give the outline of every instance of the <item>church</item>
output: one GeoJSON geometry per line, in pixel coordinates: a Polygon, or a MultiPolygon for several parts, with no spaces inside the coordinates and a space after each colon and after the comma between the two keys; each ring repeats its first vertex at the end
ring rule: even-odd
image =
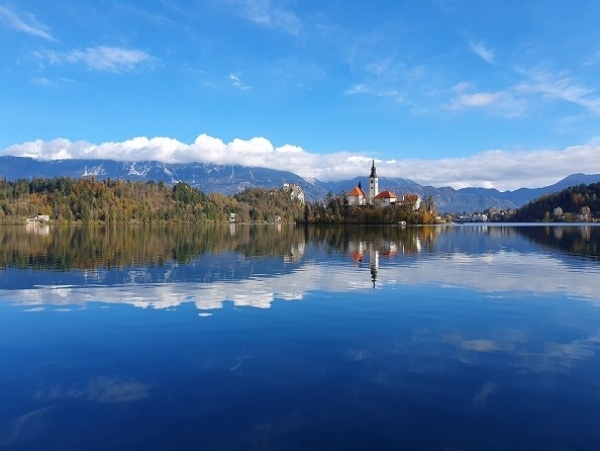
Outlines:
{"type": "Polygon", "coordinates": [[[379,192],[379,183],[374,160],[373,161],[369,181],[368,194],[363,190],[361,182],[349,192],[347,196],[347,201],[348,205],[371,205],[376,204],[387,205],[396,204],[398,200],[397,195],[389,191],[385,191],[379,192]]]}

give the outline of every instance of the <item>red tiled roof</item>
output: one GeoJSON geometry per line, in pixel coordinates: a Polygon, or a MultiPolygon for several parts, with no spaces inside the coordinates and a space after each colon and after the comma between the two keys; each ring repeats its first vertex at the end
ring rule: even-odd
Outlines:
{"type": "Polygon", "coordinates": [[[381,192],[376,196],[374,197],[377,199],[390,199],[399,197],[395,194],[389,191],[386,190],[381,192]]]}
{"type": "Polygon", "coordinates": [[[363,189],[357,186],[358,187],[353,188],[348,194],[348,196],[359,197],[366,197],[366,194],[363,189]]]}

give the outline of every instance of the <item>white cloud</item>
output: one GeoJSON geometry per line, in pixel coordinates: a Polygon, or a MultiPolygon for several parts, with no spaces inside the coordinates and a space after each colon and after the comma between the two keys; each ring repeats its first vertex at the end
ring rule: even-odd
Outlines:
{"type": "Polygon", "coordinates": [[[151,55],[141,50],[107,46],[99,46],[95,47],[89,47],[84,50],[73,50],[62,52],[50,51],[34,52],[34,56],[53,64],[85,64],[89,69],[116,73],[128,72],[137,68],[140,64],[150,62],[153,58],[151,55]]]}
{"type": "MultiPolygon", "coordinates": [[[[303,148],[288,144],[276,147],[267,138],[235,139],[228,144],[217,138],[202,134],[190,145],[172,138],[162,137],[139,137],[121,142],[106,142],[98,145],[80,141],[74,142],[64,139],[45,141],[38,140],[15,145],[3,150],[4,154],[47,160],[72,159],[110,159],[120,161],[158,160],[169,164],[196,162],[230,165],[236,164],[255,167],[262,167],[293,172],[308,179],[315,178],[323,181],[347,179],[366,174],[370,167],[371,157],[349,152],[339,152],[322,155],[308,152],[303,148]]],[[[489,150],[464,158],[446,158],[435,161],[415,159],[401,160],[376,160],[379,176],[408,178],[424,185],[462,187],[475,186],[502,189],[548,186],[573,173],[600,173],[600,139],[589,143],[560,150],[535,150],[516,152],[501,150],[489,150]]]]}
{"type": "Polygon", "coordinates": [[[498,101],[502,97],[502,93],[495,93],[479,92],[481,93],[468,94],[464,94],[458,97],[457,102],[458,106],[477,107],[489,105],[498,101]]]}
{"type": "Polygon", "coordinates": [[[369,94],[371,93],[371,89],[368,85],[364,83],[360,83],[353,86],[346,91],[345,94],[350,95],[369,94]]]}
{"type": "Polygon", "coordinates": [[[238,9],[239,14],[254,23],[265,28],[273,29],[279,31],[293,35],[299,35],[302,30],[302,23],[298,16],[293,11],[277,6],[270,0],[236,0],[232,2],[238,9]]]}
{"type": "Polygon", "coordinates": [[[421,66],[409,67],[394,56],[376,56],[380,51],[380,44],[377,38],[370,39],[358,39],[354,42],[348,62],[352,72],[356,74],[356,83],[344,91],[344,95],[362,95],[371,96],[413,106],[413,102],[409,101],[409,94],[415,86],[422,82],[427,70],[421,66]]]}
{"type": "Polygon", "coordinates": [[[244,83],[239,75],[232,73],[228,76],[228,78],[234,87],[241,90],[247,90],[252,89],[252,87],[244,83]]]}
{"type": "Polygon", "coordinates": [[[24,13],[20,16],[18,14],[6,7],[0,5],[0,23],[8,27],[25,33],[52,41],[56,41],[56,38],[49,32],[47,27],[39,22],[32,14],[24,13]]]}
{"type": "Polygon", "coordinates": [[[453,97],[449,104],[443,105],[450,110],[461,110],[477,108],[484,108],[491,113],[500,116],[508,118],[522,117],[526,110],[526,100],[522,91],[509,88],[505,90],[492,92],[480,91],[474,91],[474,87],[472,83],[466,82],[461,82],[454,86],[450,91],[453,97]]]}
{"type": "Polygon", "coordinates": [[[470,42],[471,51],[482,59],[490,64],[495,64],[495,55],[493,50],[489,49],[481,42],[470,42]]]}
{"type": "Polygon", "coordinates": [[[345,95],[370,95],[382,98],[388,98],[400,103],[404,102],[404,98],[402,94],[398,90],[391,88],[382,87],[378,87],[363,83],[355,85],[345,91],[345,95]]]}
{"type": "Polygon", "coordinates": [[[525,78],[522,82],[498,91],[477,91],[473,83],[463,82],[457,84],[449,90],[451,101],[443,105],[446,109],[455,110],[461,110],[477,108],[484,108],[489,112],[496,115],[509,118],[521,117],[526,114],[529,106],[535,103],[563,101],[580,106],[595,115],[600,116],[600,96],[596,95],[594,89],[578,83],[565,73],[553,73],[543,70],[529,70],[517,68],[516,73],[525,78]]]}
{"type": "Polygon", "coordinates": [[[54,86],[54,83],[48,79],[44,77],[39,77],[31,80],[32,82],[33,83],[39,86],[44,86],[49,87],[54,86]]]}
{"type": "MultiPolygon", "coordinates": [[[[166,309],[193,302],[200,311],[220,309],[227,301],[241,307],[269,308],[276,299],[301,300],[311,291],[344,292],[358,290],[372,290],[371,273],[353,265],[325,265],[304,260],[301,271],[293,271],[270,278],[251,277],[234,282],[223,280],[209,283],[189,281],[160,284],[132,283],[125,286],[104,284],[56,286],[52,285],[39,285],[34,288],[20,289],[0,289],[0,301],[29,308],[53,305],[57,307],[83,305],[89,302],[101,302],[109,304],[126,304],[141,308],[166,309]]],[[[475,255],[458,250],[452,254],[441,254],[437,257],[412,255],[413,261],[411,265],[383,265],[379,267],[377,281],[383,286],[427,286],[436,285],[448,287],[466,288],[491,295],[502,296],[514,290],[538,296],[562,294],[588,301],[600,307],[596,288],[599,271],[592,269],[585,272],[567,271],[564,262],[558,257],[540,258],[540,254],[503,250],[493,253],[475,255]],[[496,277],[500,267],[504,277],[496,277]]],[[[502,348],[491,341],[471,340],[460,344],[464,348],[482,352],[502,348]]],[[[415,236],[413,244],[417,244],[421,238],[415,236]]],[[[352,257],[348,255],[348,264],[352,257]]],[[[443,233],[439,228],[436,233],[443,233]]]]}
{"type": "MultiPolygon", "coordinates": [[[[568,147],[562,150],[536,150],[516,152],[511,152],[503,150],[493,150],[482,152],[466,158],[444,159],[435,162],[416,160],[404,162],[416,176],[409,176],[420,183],[438,186],[448,185],[457,188],[472,186],[494,187],[501,190],[514,189],[521,187],[535,187],[546,186],[574,173],[600,173],[600,160],[598,156],[600,149],[600,144],[589,143],[585,145],[568,147]]],[[[377,171],[383,173],[383,168],[377,171]]]]}
{"type": "Polygon", "coordinates": [[[520,72],[527,76],[530,80],[519,85],[518,90],[527,93],[535,93],[540,94],[551,100],[560,100],[578,105],[588,110],[594,114],[600,115],[600,97],[594,95],[594,89],[583,86],[576,83],[567,74],[555,74],[545,71],[525,71],[521,70],[520,72]]]}

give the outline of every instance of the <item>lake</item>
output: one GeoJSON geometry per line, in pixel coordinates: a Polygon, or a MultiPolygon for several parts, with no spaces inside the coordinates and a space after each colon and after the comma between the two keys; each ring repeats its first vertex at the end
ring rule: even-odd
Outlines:
{"type": "Polygon", "coordinates": [[[221,227],[0,227],[0,448],[7,450],[131,450],[254,450],[387,450],[410,449],[445,450],[600,450],[600,228],[592,225],[473,225],[430,227],[314,227],[232,225],[221,227]]]}

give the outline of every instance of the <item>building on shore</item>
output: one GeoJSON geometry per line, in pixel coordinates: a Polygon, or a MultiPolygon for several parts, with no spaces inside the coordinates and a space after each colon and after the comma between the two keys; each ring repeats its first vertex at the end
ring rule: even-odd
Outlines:
{"type": "Polygon", "coordinates": [[[387,190],[384,190],[375,196],[374,201],[385,206],[395,204],[398,202],[398,196],[394,193],[387,190]]]}
{"type": "Polygon", "coordinates": [[[368,193],[365,192],[360,181],[346,196],[346,201],[348,205],[376,205],[385,206],[405,204],[411,204],[415,210],[419,209],[421,202],[420,197],[416,194],[404,194],[400,201],[397,194],[387,190],[379,191],[379,181],[374,160],[373,159],[369,180],[369,186],[368,193]]]}

